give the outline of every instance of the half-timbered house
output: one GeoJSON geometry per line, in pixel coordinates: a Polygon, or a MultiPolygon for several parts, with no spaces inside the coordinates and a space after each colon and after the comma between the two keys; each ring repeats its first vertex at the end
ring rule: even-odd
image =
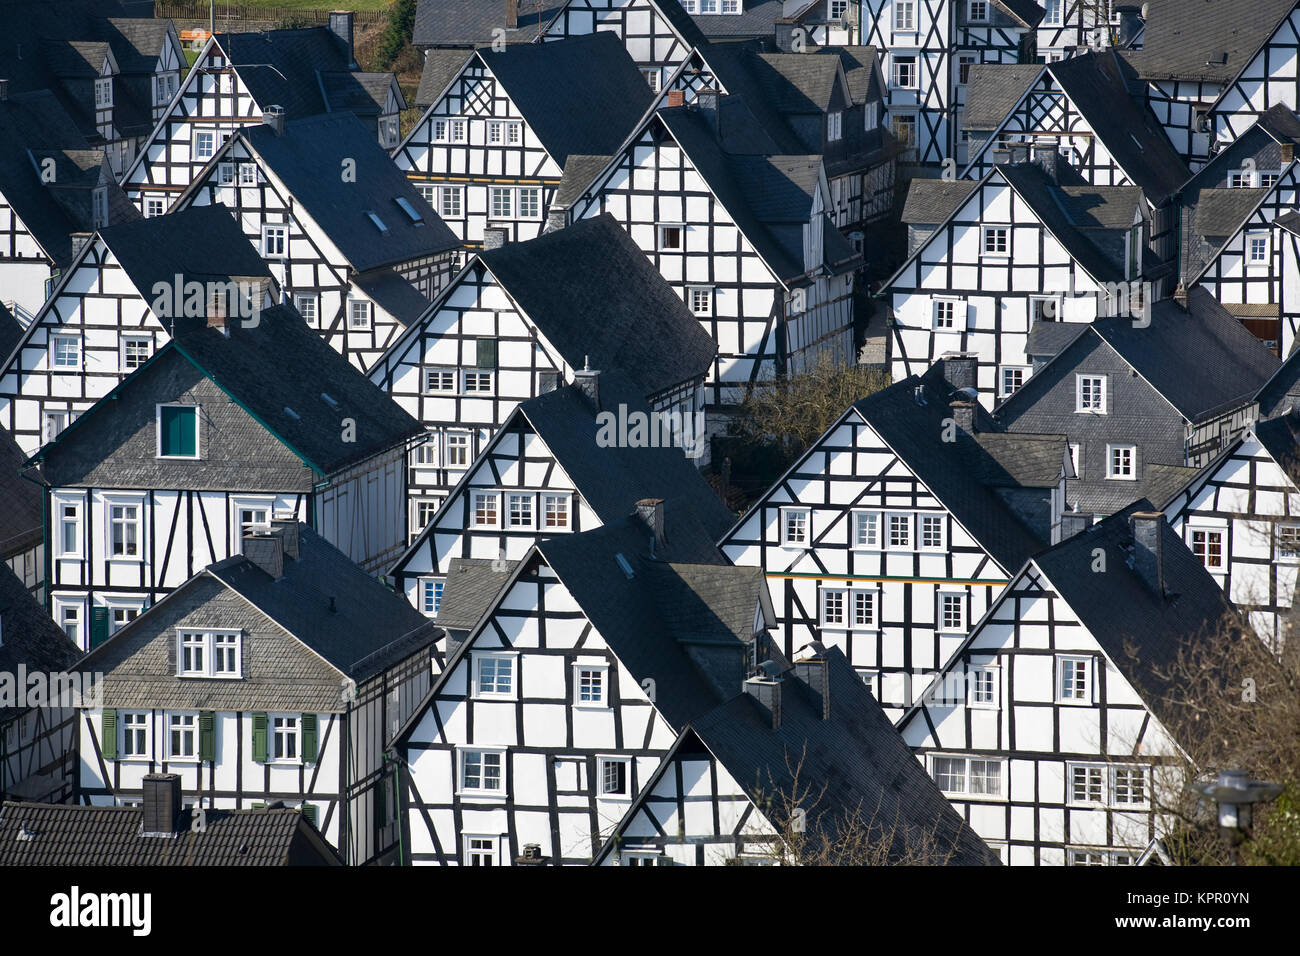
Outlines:
{"type": "Polygon", "coordinates": [[[239,319],[179,320],[175,337],[29,460],[46,489],[46,534],[50,607],[57,622],[76,629],[82,647],[95,646],[204,567],[239,551],[242,527],[283,513],[304,521],[366,571],[387,567],[406,545],[406,461],[411,445],[423,437],[422,427],[327,346],[288,307],[265,309],[254,328],[244,328],[239,319]]]}
{"type": "Polygon", "coordinates": [[[131,200],[145,216],[162,216],[210,161],[225,140],[239,128],[259,123],[263,112],[273,106],[281,107],[287,120],[328,113],[351,112],[363,121],[384,148],[394,148],[399,140],[399,113],[407,105],[393,74],[360,72],[354,59],[352,13],[338,12],[330,14],[329,26],[238,34],[218,34],[210,38],[120,183],[131,200]]]}
{"type": "Polygon", "coordinates": [[[784,155],[757,123],[732,126],[730,121],[748,112],[739,97],[702,95],[690,106],[664,108],[654,113],[570,206],[569,221],[611,213],[697,315],[719,348],[706,384],[708,405],[736,403],[750,384],[785,372],[798,373],[825,355],[843,363],[854,360],[853,289],[859,255],[832,223],[829,191],[821,155],[784,155]]]}
{"type": "Polygon", "coordinates": [[[241,552],[202,570],[84,659],[82,668],[102,673],[102,700],[79,711],[79,801],[100,807],[138,802],[151,773],[177,774],[186,797],[203,810],[241,810],[282,802],[299,807],[349,864],[375,863],[389,856],[397,846],[391,775],[384,763],[383,743],[425,697],[435,671],[431,649],[439,630],[303,523],[278,520],[246,529],[241,552]]]}
{"type": "Polygon", "coordinates": [[[440,596],[454,559],[520,560],[539,537],[578,533],[621,519],[641,500],[658,496],[676,513],[689,514],[710,541],[718,539],[734,519],[668,430],[661,427],[634,381],[617,371],[577,372],[575,384],[540,395],[517,406],[390,572],[398,589],[406,593],[413,606],[432,617],[441,613],[440,596]],[[618,420],[629,423],[625,442],[615,434],[618,420]],[[638,421],[647,423],[637,432],[632,430],[638,421]]]}
{"type": "MultiPolygon", "coordinates": [[[[422,526],[517,406],[550,385],[571,381],[583,368],[626,370],[654,412],[691,425],[693,436],[701,438],[702,382],[716,350],[700,323],[713,306],[707,290],[701,288],[694,314],[613,219],[605,215],[523,243],[512,244],[477,255],[418,321],[411,325],[369,372],[370,379],[426,426],[431,440],[414,453],[411,484],[413,529],[422,526]]],[[[707,454],[703,441],[691,453],[707,454]]]]}
{"type": "Polygon", "coordinates": [[[34,801],[64,802],[72,797],[76,777],[75,708],[83,702],[81,691],[94,692],[95,687],[84,684],[73,666],[81,654],[77,647],[57,626],[19,578],[6,567],[0,565],[0,798],[34,801]]]}
{"type": "Polygon", "coordinates": [[[1068,483],[1067,495],[1072,506],[1084,513],[1113,514],[1144,495],[1159,503],[1190,478],[1189,469],[1201,468],[1222,453],[1256,416],[1255,395],[1278,369],[1279,361],[1204,290],[1192,292],[1185,309],[1171,299],[1153,303],[1144,323],[1121,317],[1103,318],[1088,326],[998,407],[996,418],[1009,432],[1050,432],[1068,435],[1077,478],[1068,483]]]}
{"type": "Polygon", "coordinates": [[[445,287],[460,264],[461,244],[355,116],[344,112],[285,122],[277,115],[263,114],[263,123],[243,128],[230,138],[172,207],[177,211],[195,206],[222,205],[230,210],[280,286],[282,295],[325,340],[359,369],[365,372],[445,287]]]}
{"type": "Polygon", "coordinates": [[[621,147],[651,105],[652,95],[634,64],[614,34],[604,31],[551,43],[482,48],[469,54],[443,50],[426,59],[422,87],[431,90],[429,107],[393,154],[394,161],[460,238],[476,249],[483,244],[486,229],[503,230],[506,242],[534,238],[541,233],[563,176],[591,163],[591,157],[609,157],[621,147]],[[599,77],[599,83],[582,82],[584,76],[599,77]]]}
{"type": "Polygon", "coordinates": [[[190,300],[201,314],[209,291],[236,291],[250,309],[278,297],[265,261],[251,248],[228,210],[211,206],[153,220],[141,220],[101,229],[83,244],[18,342],[0,362],[0,422],[28,456],[33,453],[145,361],[169,338],[172,320],[190,300]]]}
{"type": "Polygon", "coordinates": [[[1300,459],[1300,415],[1293,409],[1279,417],[1253,424],[1212,464],[1206,468],[1164,506],[1170,523],[1215,581],[1265,642],[1279,652],[1287,636],[1300,563],[1300,474],[1295,465],[1300,459]]]}
{"type": "Polygon", "coordinates": [[[973,353],[980,360],[976,388],[986,409],[1023,386],[1034,372],[1034,359],[1075,325],[1112,313],[1140,314],[1144,302],[1142,280],[1151,264],[1147,243],[1150,231],[1149,211],[1140,187],[1081,185],[1054,144],[1034,148],[1033,160],[998,163],[979,181],[914,180],[902,215],[909,229],[910,255],[881,291],[890,298],[889,362],[895,378],[920,373],[946,352],[973,353]]]}
{"type": "MultiPolygon", "coordinates": [[[[1252,9],[1250,20],[1255,21],[1246,32],[1247,43],[1241,44],[1241,52],[1246,55],[1230,64],[1236,71],[1225,84],[1209,110],[1217,143],[1226,144],[1241,136],[1274,107],[1282,105],[1294,111],[1300,109],[1300,5],[1282,0],[1270,0],[1252,9]],[[1253,51],[1248,49],[1247,42],[1260,44],[1253,51]]],[[[1234,18],[1234,26],[1239,29],[1246,26],[1240,18],[1234,18]]],[[[1216,10],[1215,21],[1222,14],[1216,10]]]]}
{"type": "Polygon", "coordinates": [[[923,378],[910,377],[853,404],[721,539],[720,548],[733,564],[762,568],[772,590],[780,647],[788,658],[812,639],[842,650],[892,717],[899,716],[929,675],[944,664],[1022,562],[1058,534],[1070,461],[1063,434],[1011,436],[995,433],[968,391],[975,375],[973,358],[944,360],[923,378]]]}
{"type": "Polygon", "coordinates": [[[1169,692],[1178,655],[1225,639],[1224,623],[1231,606],[1165,519],[1145,500],[1027,561],[900,725],[901,734],[969,825],[1012,865],[1133,865],[1173,822],[1157,812],[1182,786],[1179,712],[1169,692]]]}
{"type": "Polygon", "coordinates": [[[743,692],[685,728],[596,857],[595,866],[685,865],[769,865],[780,862],[829,865],[991,865],[998,858],[958,816],[916,759],[838,649],[826,651],[816,644],[788,670],[772,675],[756,675],[745,681],[743,692]]]}
{"type": "Polygon", "coordinates": [[[589,863],[687,724],[736,694],[745,678],[754,638],[772,619],[764,582],[757,571],[725,566],[689,516],[647,503],[643,512],[588,532],[539,540],[522,559],[467,640],[452,653],[429,695],[393,741],[403,781],[404,858],[421,865],[507,865],[524,857],[557,865],[589,863]]]}

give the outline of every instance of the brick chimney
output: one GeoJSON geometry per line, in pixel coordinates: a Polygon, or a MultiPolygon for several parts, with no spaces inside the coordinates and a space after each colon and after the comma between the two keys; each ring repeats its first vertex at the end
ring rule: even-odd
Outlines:
{"type": "Polygon", "coordinates": [[[178,774],[146,774],[143,779],[142,804],[143,815],[141,831],[143,836],[173,836],[176,832],[177,820],[183,810],[181,779],[178,774]]]}
{"type": "Polygon", "coordinates": [[[1133,568],[1140,576],[1148,587],[1158,596],[1164,596],[1163,552],[1162,545],[1165,520],[1163,513],[1153,512],[1138,512],[1130,515],[1130,526],[1133,538],[1133,568]]]}
{"type": "Polygon", "coordinates": [[[669,90],[667,96],[666,106],[670,107],[680,107],[685,105],[685,91],[681,90],[669,90]]]}

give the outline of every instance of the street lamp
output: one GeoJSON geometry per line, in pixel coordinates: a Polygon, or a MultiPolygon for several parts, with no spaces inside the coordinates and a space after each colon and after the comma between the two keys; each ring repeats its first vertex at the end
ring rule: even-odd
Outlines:
{"type": "Polygon", "coordinates": [[[1274,801],[1284,788],[1280,785],[1266,781],[1252,780],[1245,770],[1222,770],[1213,782],[1188,784],[1187,788],[1201,796],[1203,800],[1214,803],[1217,807],[1220,832],[1228,846],[1231,865],[1237,865],[1237,847],[1250,835],[1254,804],[1274,801]]]}

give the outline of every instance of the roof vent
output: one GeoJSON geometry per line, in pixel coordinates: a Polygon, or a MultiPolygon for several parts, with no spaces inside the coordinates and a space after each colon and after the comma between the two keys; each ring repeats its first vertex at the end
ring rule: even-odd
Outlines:
{"type": "Polygon", "coordinates": [[[366,215],[370,220],[374,226],[378,229],[380,233],[386,235],[389,231],[389,230],[385,223],[379,218],[377,214],[372,211],[366,211],[366,215]]]}
{"type": "Polygon", "coordinates": [[[285,130],[285,122],[286,116],[284,108],[278,105],[270,105],[262,112],[262,123],[270,128],[277,135],[283,135],[285,130]]]}
{"type": "Polygon", "coordinates": [[[291,408],[286,406],[283,410],[286,415],[293,421],[301,421],[301,416],[296,411],[291,408]]]}
{"type": "Polygon", "coordinates": [[[626,558],[622,553],[616,553],[615,557],[616,561],[624,575],[629,580],[634,579],[634,570],[626,558]]]}
{"type": "Polygon", "coordinates": [[[341,407],[340,403],[337,400],[327,393],[321,393],[320,397],[324,403],[332,409],[330,410],[338,411],[341,407]]]}
{"type": "Polygon", "coordinates": [[[415,225],[420,226],[424,225],[424,218],[412,205],[405,197],[396,197],[395,202],[399,207],[410,219],[415,225]]]}

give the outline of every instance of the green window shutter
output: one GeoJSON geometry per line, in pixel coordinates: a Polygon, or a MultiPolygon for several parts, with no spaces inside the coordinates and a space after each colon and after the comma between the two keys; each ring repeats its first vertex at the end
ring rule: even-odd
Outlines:
{"type": "Polygon", "coordinates": [[[304,817],[314,826],[318,826],[317,813],[317,807],[313,804],[307,803],[303,803],[301,809],[304,817]]]}
{"type": "Polygon", "coordinates": [[[208,762],[216,761],[215,733],[215,716],[213,712],[204,711],[199,713],[199,756],[201,761],[208,762]]]}
{"type": "Polygon", "coordinates": [[[318,755],[317,714],[302,714],[301,718],[302,726],[302,756],[305,762],[312,763],[316,762],[318,755]]]}
{"type": "Polygon", "coordinates": [[[378,827],[383,828],[387,823],[387,795],[386,776],[381,776],[377,782],[376,793],[376,822],[378,827]]]}
{"type": "Polygon", "coordinates": [[[477,339],[477,368],[482,369],[497,369],[497,340],[490,338],[477,339]]]}
{"type": "Polygon", "coordinates": [[[254,802],[250,804],[250,809],[266,809],[266,802],[254,802]]]}
{"type": "Polygon", "coordinates": [[[101,753],[105,760],[117,760],[117,710],[105,708],[102,712],[101,723],[101,753]]]}
{"type": "Polygon", "coordinates": [[[93,649],[108,639],[109,635],[109,608],[96,606],[91,608],[90,648],[93,649]]]}
{"type": "Polygon", "coordinates": [[[196,454],[197,440],[197,408],[192,406],[184,407],[165,406],[160,409],[159,421],[160,435],[160,453],[165,456],[185,456],[192,457],[196,454]]]}
{"type": "Polygon", "coordinates": [[[266,713],[254,713],[252,717],[253,735],[253,758],[255,762],[264,763],[268,761],[268,719],[266,713]]]}

